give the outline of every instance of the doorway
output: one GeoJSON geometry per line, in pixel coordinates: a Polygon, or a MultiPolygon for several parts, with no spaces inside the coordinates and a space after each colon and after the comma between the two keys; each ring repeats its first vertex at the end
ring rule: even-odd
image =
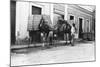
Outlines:
{"type": "Polygon", "coordinates": [[[83,34],[82,36],[83,30],[82,28],[83,20],[82,18],[79,18],[79,38],[82,38],[83,34]]]}
{"type": "Polygon", "coordinates": [[[16,26],[16,1],[11,1],[10,4],[10,15],[11,13],[10,17],[11,27],[10,28],[11,32],[10,37],[11,35],[11,44],[15,44],[16,38],[15,34],[16,26]]]}

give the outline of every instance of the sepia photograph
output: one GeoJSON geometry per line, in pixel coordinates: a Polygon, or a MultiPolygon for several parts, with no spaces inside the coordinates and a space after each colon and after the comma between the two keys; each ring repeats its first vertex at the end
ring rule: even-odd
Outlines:
{"type": "Polygon", "coordinates": [[[90,62],[94,62],[96,59],[95,53],[96,54],[95,31],[96,17],[95,19],[96,10],[96,6],[94,5],[73,4],[64,3],[60,3],[42,2],[34,1],[16,0],[10,0],[10,40],[10,66],[12,67],[21,66],[28,66],[32,65],[32,66],[37,65],[56,64],[66,63],[71,63],[90,62]]]}

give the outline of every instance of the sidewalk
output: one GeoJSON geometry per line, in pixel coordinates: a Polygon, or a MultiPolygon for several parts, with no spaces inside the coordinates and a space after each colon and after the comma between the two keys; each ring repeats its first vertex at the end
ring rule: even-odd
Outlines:
{"type": "Polygon", "coordinates": [[[11,45],[11,49],[18,49],[31,47],[37,46],[41,46],[43,44],[41,43],[36,43],[38,44],[33,44],[21,45],[11,45]]]}
{"type": "Polygon", "coordinates": [[[11,49],[15,49],[22,48],[28,47],[28,45],[11,45],[11,49]]]}
{"type": "MultiPolygon", "coordinates": [[[[35,43],[37,44],[33,44],[21,45],[11,45],[11,49],[18,49],[31,47],[42,46],[44,46],[45,43],[35,43]]],[[[87,43],[91,41],[86,41],[81,39],[77,39],[76,38],[75,43],[87,43]]],[[[56,44],[58,44],[58,43],[62,44],[66,42],[67,41],[56,41],[55,45],[56,44]]],[[[48,44],[47,42],[46,45],[48,44]]]]}

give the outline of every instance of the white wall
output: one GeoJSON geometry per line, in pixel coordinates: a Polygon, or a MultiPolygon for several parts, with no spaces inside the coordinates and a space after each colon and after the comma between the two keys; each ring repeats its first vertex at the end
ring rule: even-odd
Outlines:
{"type": "Polygon", "coordinates": [[[27,27],[28,20],[28,16],[29,12],[28,14],[29,10],[29,3],[25,2],[16,2],[16,37],[21,38],[26,38],[24,37],[28,36],[27,27]],[[18,32],[19,32],[19,33],[18,34],[18,32]]]}
{"type": "Polygon", "coordinates": [[[42,14],[49,15],[50,15],[51,19],[52,22],[53,20],[53,4],[44,3],[40,3],[26,2],[21,2],[17,1],[16,4],[16,38],[21,38],[22,39],[29,36],[27,29],[27,27],[29,16],[32,16],[32,8],[31,10],[32,5],[35,6],[43,8],[42,9],[42,14]]]}
{"type": "Polygon", "coordinates": [[[65,15],[64,19],[67,20],[68,20],[68,5],[65,5],[65,15]]]}
{"type": "Polygon", "coordinates": [[[53,25],[53,15],[54,17],[53,12],[53,4],[49,3],[39,3],[45,6],[44,7],[43,10],[44,8],[43,14],[51,16],[50,17],[53,25]]]}

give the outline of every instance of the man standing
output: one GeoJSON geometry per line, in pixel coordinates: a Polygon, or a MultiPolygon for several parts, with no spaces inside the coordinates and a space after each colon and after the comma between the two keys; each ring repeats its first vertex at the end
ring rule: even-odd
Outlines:
{"type": "Polygon", "coordinates": [[[71,29],[71,45],[74,46],[74,39],[76,31],[75,23],[73,23],[71,29]]]}

